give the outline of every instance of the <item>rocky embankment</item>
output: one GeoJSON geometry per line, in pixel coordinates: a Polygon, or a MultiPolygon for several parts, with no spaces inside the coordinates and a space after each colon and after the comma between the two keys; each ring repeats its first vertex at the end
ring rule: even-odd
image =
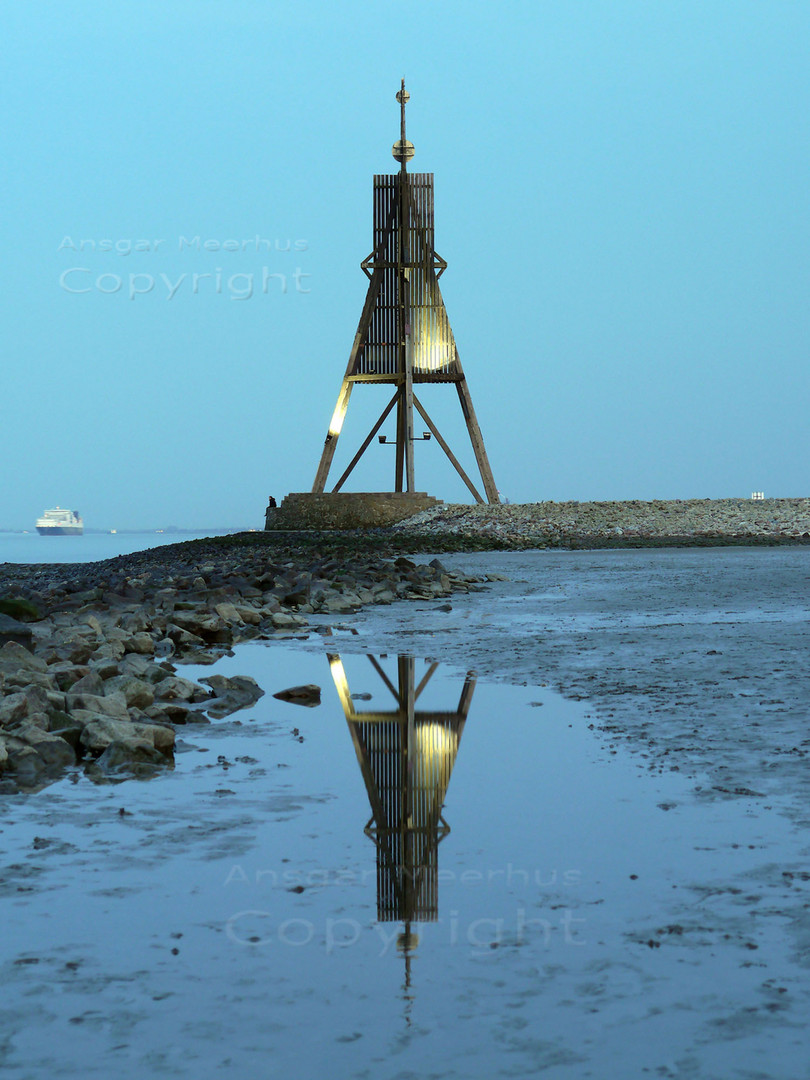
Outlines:
{"type": "Polygon", "coordinates": [[[92,776],[102,779],[134,772],[148,773],[171,762],[176,726],[225,715],[256,700],[263,692],[251,679],[214,677],[195,683],[177,674],[183,662],[209,663],[240,641],[302,634],[369,603],[390,603],[396,599],[441,597],[471,586],[472,579],[448,574],[439,562],[417,565],[397,552],[530,548],[583,548],[737,544],[797,544],[810,542],[810,499],[646,501],[545,503],[491,506],[439,505],[387,529],[339,533],[251,533],[162,547],[94,564],[20,566],[6,563],[0,570],[0,790],[40,786],[65,767],[83,761],[92,776]]]}
{"type": "Polygon", "coordinates": [[[119,776],[148,775],[172,762],[176,726],[224,716],[257,700],[264,692],[249,677],[212,676],[194,683],[177,672],[183,662],[210,663],[243,640],[287,637],[316,629],[328,634],[333,620],[366,604],[387,604],[399,599],[442,597],[471,586],[465,578],[447,573],[438,561],[421,566],[401,557],[392,562],[337,547],[337,554],[325,555],[310,545],[279,547],[262,537],[246,534],[216,542],[190,542],[94,564],[0,566],[0,791],[40,788],[68,767],[82,762],[91,777],[104,781],[119,776]]]}
{"type": "Polygon", "coordinates": [[[390,528],[401,537],[420,536],[433,550],[497,548],[589,548],[751,544],[810,543],[810,498],[753,500],[746,499],[601,502],[547,502],[513,505],[445,505],[428,509],[390,528]]]}

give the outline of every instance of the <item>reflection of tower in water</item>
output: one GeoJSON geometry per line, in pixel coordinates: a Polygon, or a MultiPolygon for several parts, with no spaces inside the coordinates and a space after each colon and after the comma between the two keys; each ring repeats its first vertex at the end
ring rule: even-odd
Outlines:
{"type": "Polygon", "coordinates": [[[413,657],[398,657],[396,686],[375,658],[367,657],[396,702],[394,711],[356,711],[350,692],[347,677],[339,656],[329,655],[330,668],[344,710],[373,813],[364,830],[375,842],[377,853],[377,916],[380,921],[405,921],[406,929],[400,944],[407,949],[414,943],[408,924],[438,919],[438,844],[450,830],[441,813],[476,681],[467,675],[455,711],[417,711],[415,705],[439,665],[431,664],[417,685],[413,657]]]}

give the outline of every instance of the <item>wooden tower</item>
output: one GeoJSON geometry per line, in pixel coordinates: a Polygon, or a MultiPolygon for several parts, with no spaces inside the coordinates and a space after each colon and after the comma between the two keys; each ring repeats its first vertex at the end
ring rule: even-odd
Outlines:
{"type": "Polygon", "coordinates": [[[414,408],[429,431],[419,438],[435,438],[478,503],[497,503],[499,498],[438,282],[447,265],[434,249],[433,173],[407,173],[406,164],[414,155],[414,147],[405,137],[405,109],[409,96],[403,81],[397,96],[401,109],[401,136],[391,152],[400,165],[399,173],[374,176],[373,252],[360,264],[370,283],[333,416],[330,423],[312,492],[323,494],[354,384],[389,384],[395,388],[392,397],[332,490],[338,493],[390,413],[396,409],[396,441],[394,491],[414,493],[414,408]],[[455,386],[480,474],[485,499],[460,464],[414,392],[415,384],[448,383],[455,386]]]}

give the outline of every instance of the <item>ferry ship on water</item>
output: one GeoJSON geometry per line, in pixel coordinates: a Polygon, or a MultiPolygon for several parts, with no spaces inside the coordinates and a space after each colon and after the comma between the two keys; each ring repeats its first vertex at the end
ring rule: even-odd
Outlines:
{"type": "Polygon", "coordinates": [[[83,535],[83,520],[77,511],[62,509],[58,507],[47,511],[36,521],[37,532],[41,535],[83,535]]]}

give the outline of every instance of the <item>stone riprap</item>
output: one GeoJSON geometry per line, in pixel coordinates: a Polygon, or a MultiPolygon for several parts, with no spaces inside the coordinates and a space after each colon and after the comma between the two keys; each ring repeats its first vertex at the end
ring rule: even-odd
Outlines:
{"type": "Polygon", "coordinates": [[[427,510],[391,527],[393,534],[420,536],[434,551],[455,548],[580,548],[676,546],[709,544],[810,543],[810,498],[789,498],[761,500],[735,499],[674,500],[607,502],[547,502],[507,505],[466,505],[450,504],[427,510]]]}
{"type": "Polygon", "coordinates": [[[289,637],[316,629],[328,634],[332,621],[367,604],[389,604],[398,599],[440,598],[471,586],[462,576],[448,574],[437,560],[427,566],[401,557],[392,562],[342,549],[337,556],[324,555],[304,544],[296,550],[274,548],[268,538],[258,542],[252,533],[219,542],[189,542],[94,564],[21,566],[6,564],[0,568],[0,594],[26,618],[24,622],[5,616],[0,643],[0,791],[35,790],[80,761],[91,777],[103,782],[122,775],[149,775],[172,763],[176,726],[225,716],[254,702],[264,693],[249,676],[216,676],[194,683],[177,673],[182,662],[211,663],[240,641],[289,637]]]}

